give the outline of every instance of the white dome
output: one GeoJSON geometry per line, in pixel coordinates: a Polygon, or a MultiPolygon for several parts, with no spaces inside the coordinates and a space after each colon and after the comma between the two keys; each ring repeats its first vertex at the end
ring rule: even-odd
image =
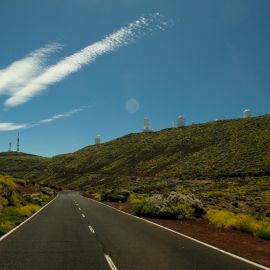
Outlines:
{"type": "Polygon", "coordinates": [[[252,116],[251,111],[250,109],[245,109],[243,113],[243,118],[248,118],[252,116]]]}
{"type": "Polygon", "coordinates": [[[176,127],[181,127],[185,126],[185,118],[184,117],[180,115],[180,116],[177,117],[176,122],[176,127]]]}

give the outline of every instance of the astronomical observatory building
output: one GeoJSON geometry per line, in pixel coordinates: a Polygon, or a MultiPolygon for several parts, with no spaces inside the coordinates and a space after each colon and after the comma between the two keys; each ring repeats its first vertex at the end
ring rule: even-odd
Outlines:
{"type": "Polygon", "coordinates": [[[185,118],[184,117],[180,115],[180,116],[177,117],[176,122],[176,128],[183,127],[185,126],[185,118]]]}
{"type": "Polygon", "coordinates": [[[150,122],[149,118],[144,118],[144,125],[143,132],[153,132],[153,130],[150,126],[150,122]]]}
{"type": "Polygon", "coordinates": [[[97,145],[101,143],[101,136],[99,135],[98,134],[95,138],[95,144],[97,145]]]}
{"type": "Polygon", "coordinates": [[[243,112],[243,118],[248,118],[252,117],[251,110],[249,109],[245,109],[243,112]]]}

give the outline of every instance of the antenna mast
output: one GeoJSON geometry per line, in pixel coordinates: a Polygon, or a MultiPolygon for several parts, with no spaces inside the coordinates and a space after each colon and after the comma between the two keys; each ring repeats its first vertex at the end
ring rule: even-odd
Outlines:
{"type": "Polygon", "coordinates": [[[19,152],[20,142],[19,136],[19,132],[18,131],[17,144],[17,152],[19,152]]]}

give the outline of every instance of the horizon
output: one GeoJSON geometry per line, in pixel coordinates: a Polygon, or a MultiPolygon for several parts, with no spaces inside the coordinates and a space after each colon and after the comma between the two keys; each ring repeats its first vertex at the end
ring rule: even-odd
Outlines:
{"type": "Polygon", "coordinates": [[[0,129],[0,151],[8,148],[8,142],[16,142],[17,132],[20,131],[22,151],[46,157],[73,152],[94,143],[95,138],[99,133],[104,143],[131,133],[140,132],[143,128],[143,118],[149,117],[153,130],[160,130],[169,128],[178,115],[184,115],[187,125],[219,120],[228,120],[242,118],[243,111],[248,108],[254,117],[269,114],[270,102],[270,59],[269,50],[270,40],[267,27],[270,21],[267,11],[270,7],[269,1],[263,0],[259,3],[254,0],[220,1],[207,0],[203,3],[197,0],[167,1],[157,0],[129,2],[123,1],[112,3],[106,0],[98,1],[68,1],[63,5],[52,0],[38,3],[33,0],[23,3],[18,0],[1,3],[0,16],[0,23],[5,26],[0,47],[0,100],[1,106],[0,129]]]}
{"type": "MultiPolygon", "coordinates": [[[[249,117],[245,118],[242,116],[243,117],[238,117],[227,119],[216,119],[211,121],[198,123],[190,123],[180,127],[173,126],[165,127],[161,129],[157,130],[152,130],[150,133],[154,133],[156,132],[165,131],[169,129],[186,128],[191,127],[189,126],[204,125],[211,124],[211,123],[223,121],[231,121],[245,119],[255,118],[262,117],[270,115],[270,114],[264,114],[260,115],[253,115],[249,117]]],[[[80,148],[73,151],[69,152],[58,153],[55,155],[50,156],[40,155],[36,153],[28,152],[20,151],[15,150],[17,145],[12,143],[13,147],[11,150],[3,151],[0,150],[0,154],[10,153],[10,154],[14,153],[30,155],[38,156],[47,158],[51,158],[60,155],[71,154],[75,152],[79,151],[84,148],[93,146],[97,145],[95,142],[95,138],[94,138],[92,143],[87,145],[84,145],[80,148]]],[[[144,133],[143,129],[143,127],[141,130],[132,132],[125,134],[120,135],[120,136],[107,141],[103,141],[101,136],[101,142],[98,144],[104,144],[121,138],[129,135],[136,134],[144,133]]],[[[145,133],[149,133],[147,130],[145,133]]],[[[21,147],[21,142],[20,145],[21,147]]]]}

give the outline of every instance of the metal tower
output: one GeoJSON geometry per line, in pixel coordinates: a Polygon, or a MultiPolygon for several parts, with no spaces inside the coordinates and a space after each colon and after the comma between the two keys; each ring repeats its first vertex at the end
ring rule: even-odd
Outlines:
{"type": "Polygon", "coordinates": [[[17,144],[17,152],[19,152],[20,142],[19,136],[19,132],[18,131],[17,144]]]}
{"type": "Polygon", "coordinates": [[[9,142],[9,150],[7,151],[11,152],[12,144],[13,143],[9,142]]]}

